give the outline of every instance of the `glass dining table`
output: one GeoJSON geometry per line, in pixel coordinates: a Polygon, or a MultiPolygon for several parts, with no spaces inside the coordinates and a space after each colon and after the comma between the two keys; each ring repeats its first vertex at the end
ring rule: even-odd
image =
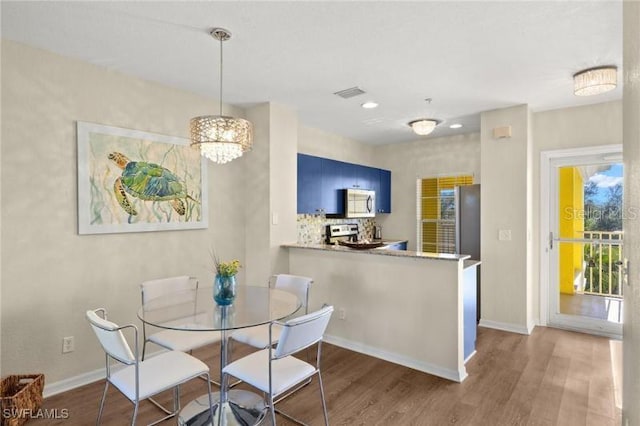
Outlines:
{"type": "Polygon", "coordinates": [[[265,287],[238,285],[236,298],[230,306],[218,306],[213,299],[213,290],[210,286],[188,291],[173,293],[149,300],[138,311],[138,318],[147,325],[167,329],[187,331],[221,331],[220,358],[221,389],[213,394],[214,405],[214,419],[211,419],[208,395],[204,395],[186,405],[180,412],[177,424],[188,426],[221,425],[255,425],[263,420],[267,412],[267,408],[261,395],[245,390],[229,390],[228,380],[222,378],[222,369],[226,366],[229,359],[229,336],[233,330],[265,324],[288,317],[296,313],[301,308],[301,301],[293,294],[280,290],[265,287]]]}

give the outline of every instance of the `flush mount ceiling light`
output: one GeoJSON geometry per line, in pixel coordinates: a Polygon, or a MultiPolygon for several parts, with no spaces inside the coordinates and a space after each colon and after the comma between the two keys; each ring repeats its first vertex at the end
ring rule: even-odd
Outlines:
{"type": "Polygon", "coordinates": [[[371,101],[369,101],[362,104],[361,103],[361,107],[367,109],[372,109],[378,107],[378,103],[371,101]]]}
{"type": "Polygon", "coordinates": [[[209,115],[192,118],[190,122],[191,138],[191,146],[200,147],[201,155],[216,163],[223,164],[241,156],[252,147],[252,124],[247,120],[223,115],[222,103],[223,95],[222,89],[223,73],[223,42],[230,39],[232,33],[222,28],[213,28],[209,34],[220,42],[220,60],[219,73],[220,83],[219,106],[219,115],[209,115]]]}
{"type": "Polygon", "coordinates": [[[413,129],[414,133],[421,136],[425,136],[431,133],[440,122],[441,121],[434,119],[427,118],[423,119],[420,119],[409,122],[408,125],[413,129]]]}
{"type": "Polygon", "coordinates": [[[459,123],[454,123],[449,126],[449,128],[454,129],[462,128],[463,126],[463,124],[459,123]]]}
{"type": "Polygon", "coordinates": [[[595,95],[607,92],[616,88],[617,84],[617,67],[613,66],[602,66],[581,71],[573,75],[574,83],[574,94],[578,96],[588,96],[595,95]]]}

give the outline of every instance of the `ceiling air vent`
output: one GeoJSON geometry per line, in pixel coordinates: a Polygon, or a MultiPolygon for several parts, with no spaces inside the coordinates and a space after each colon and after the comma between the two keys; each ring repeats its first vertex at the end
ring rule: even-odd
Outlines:
{"type": "Polygon", "coordinates": [[[366,92],[358,87],[354,87],[346,89],[333,93],[336,95],[345,99],[351,98],[357,96],[364,94],[366,92]]]}

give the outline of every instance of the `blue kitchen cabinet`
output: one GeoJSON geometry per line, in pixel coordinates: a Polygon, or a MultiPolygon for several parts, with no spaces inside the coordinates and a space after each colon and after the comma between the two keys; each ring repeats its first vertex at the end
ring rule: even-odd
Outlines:
{"type": "Polygon", "coordinates": [[[298,154],[297,169],[297,214],[313,214],[320,213],[322,203],[320,197],[322,189],[322,158],[302,154],[298,154]]]}
{"type": "Polygon", "coordinates": [[[297,214],[315,214],[322,213],[334,215],[344,214],[344,188],[354,188],[372,190],[376,191],[376,213],[391,213],[391,171],[350,163],[302,154],[298,154],[297,186],[297,214]]]}
{"type": "Polygon", "coordinates": [[[320,213],[331,214],[341,214],[344,210],[344,202],[342,190],[343,186],[341,175],[344,163],[338,161],[302,154],[298,154],[297,187],[297,214],[316,214],[320,213]]]}
{"type": "Polygon", "coordinates": [[[391,213],[391,171],[382,169],[377,169],[379,174],[379,189],[376,193],[376,213],[391,213]]]}
{"type": "Polygon", "coordinates": [[[464,347],[464,358],[465,362],[472,356],[475,351],[476,340],[477,336],[477,269],[479,266],[479,262],[471,261],[465,261],[463,273],[463,325],[464,347]]]}
{"type": "Polygon", "coordinates": [[[379,191],[379,169],[371,167],[363,166],[359,166],[358,173],[358,184],[360,189],[372,190],[376,191],[376,195],[379,191]]]}
{"type": "Polygon", "coordinates": [[[341,183],[343,188],[359,188],[359,178],[360,166],[355,164],[340,162],[340,171],[339,169],[341,183]]]}
{"type": "Polygon", "coordinates": [[[398,242],[391,244],[389,244],[386,248],[390,250],[397,250],[406,251],[408,242],[406,241],[400,241],[402,242],[398,242]]]}
{"type": "Polygon", "coordinates": [[[326,214],[339,214],[344,212],[344,196],[342,190],[343,189],[341,175],[344,163],[338,161],[322,158],[322,186],[320,195],[322,208],[326,214]]]}

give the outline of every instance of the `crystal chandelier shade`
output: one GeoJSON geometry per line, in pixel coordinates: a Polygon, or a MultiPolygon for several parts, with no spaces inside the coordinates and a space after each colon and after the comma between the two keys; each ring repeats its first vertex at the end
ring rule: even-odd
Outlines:
{"type": "Polygon", "coordinates": [[[607,92],[616,88],[617,84],[617,68],[613,66],[607,66],[605,67],[601,67],[589,69],[577,73],[573,76],[574,80],[574,94],[578,96],[588,96],[595,95],[607,92]]]}
{"type": "Polygon", "coordinates": [[[190,122],[191,146],[200,147],[201,155],[218,164],[223,164],[242,156],[245,151],[251,150],[253,133],[251,123],[244,119],[222,115],[222,76],[223,66],[222,43],[231,38],[231,32],[221,28],[215,28],[210,31],[211,36],[220,41],[220,115],[209,115],[192,118],[190,122]]]}
{"type": "Polygon", "coordinates": [[[243,155],[243,153],[251,149],[252,133],[252,125],[249,121],[239,118],[224,116],[201,116],[191,119],[191,145],[194,146],[200,145],[201,155],[218,164],[224,164],[243,155]]]}

